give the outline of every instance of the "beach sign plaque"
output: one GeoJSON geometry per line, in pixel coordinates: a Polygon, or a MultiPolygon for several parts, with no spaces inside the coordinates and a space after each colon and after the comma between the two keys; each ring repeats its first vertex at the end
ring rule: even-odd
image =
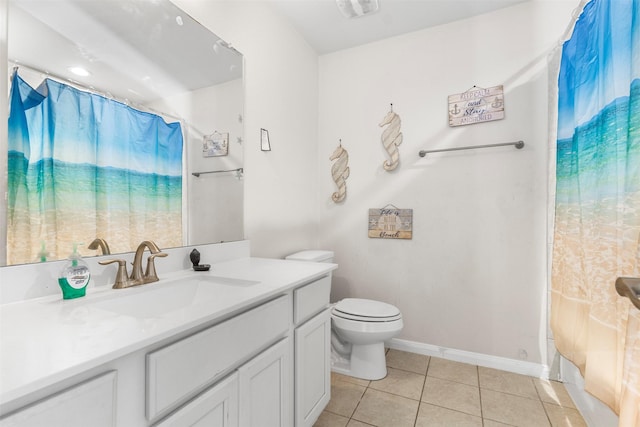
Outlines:
{"type": "Polygon", "coordinates": [[[205,135],[203,138],[203,157],[213,157],[224,156],[228,155],[229,141],[229,133],[219,133],[217,131],[210,135],[205,135]]]}
{"type": "Polygon", "coordinates": [[[378,209],[380,208],[369,209],[368,238],[396,239],[412,239],[412,232],[413,210],[409,209],[386,208],[378,209]]]}
{"type": "Polygon", "coordinates": [[[504,104],[503,85],[486,88],[482,88],[475,86],[467,91],[459,94],[453,94],[448,97],[449,119],[449,126],[453,127],[503,119],[504,117],[504,104]]]}

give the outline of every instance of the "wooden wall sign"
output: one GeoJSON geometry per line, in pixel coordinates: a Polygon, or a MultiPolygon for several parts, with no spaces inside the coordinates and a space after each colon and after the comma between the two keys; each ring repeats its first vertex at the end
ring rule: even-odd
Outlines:
{"type": "Polygon", "coordinates": [[[388,208],[386,207],[381,209],[369,209],[368,237],[372,238],[395,239],[412,239],[412,227],[413,209],[406,209],[388,208]]]}
{"type": "Polygon", "coordinates": [[[504,119],[504,104],[503,85],[486,88],[474,87],[463,93],[448,96],[449,116],[449,124],[451,127],[504,119]]]}

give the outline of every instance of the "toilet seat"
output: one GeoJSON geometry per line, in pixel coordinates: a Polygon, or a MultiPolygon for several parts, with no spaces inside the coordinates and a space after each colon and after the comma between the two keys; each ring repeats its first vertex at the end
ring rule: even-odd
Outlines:
{"type": "Polygon", "coordinates": [[[396,321],[402,318],[401,314],[398,308],[392,305],[374,300],[351,298],[346,298],[337,303],[332,310],[332,315],[345,319],[363,322],[391,322],[396,321]]]}

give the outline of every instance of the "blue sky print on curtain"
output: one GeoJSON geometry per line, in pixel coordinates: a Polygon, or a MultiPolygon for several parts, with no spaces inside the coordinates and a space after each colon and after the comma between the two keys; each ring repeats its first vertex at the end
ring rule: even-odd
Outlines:
{"type": "Polygon", "coordinates": [[[162,247],[182,245],[182,161],[183,139],[180,123],[167,124],[160,116],[136,110],[122,103],[48,79],[35,89],[19,77],[16,71],[12,80],[9,127],[8,263],[34,262],[43,242],[51,258],[65,258],[74,242],[90,243],[96,237],[106,238],[113,252],[129,251],[144,239],[155,240],[162,247]]]}
{"type": "Polygon", "coordinates": [[[614,287],[616,276],[640,276],[640,0],[592,0],[586,4],[570,38],[563,47],[558,84],[558,122],[556,180],[556,209],[553,252],[551,324],[557,349],[581,370],[585,379],[585,389],[607,404],[620,415],[620,425],[640,425],[640,312],[631,306],[629,301],[618,296],[614,287]]]}

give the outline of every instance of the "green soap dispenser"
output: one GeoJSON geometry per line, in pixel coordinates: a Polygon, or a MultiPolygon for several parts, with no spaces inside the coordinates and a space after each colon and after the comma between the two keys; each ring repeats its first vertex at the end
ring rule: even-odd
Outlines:
{"type": "Polygon", "coordinates": [[[63,293],[63,299],[72,299],[85,296],[86,292],[86,286],[88,285],[90,278],[90,272],[88,266],[81,257],[77,250],[77,244],[74,243],[73,250],[60,274],[58,281],[63,293]]]}

